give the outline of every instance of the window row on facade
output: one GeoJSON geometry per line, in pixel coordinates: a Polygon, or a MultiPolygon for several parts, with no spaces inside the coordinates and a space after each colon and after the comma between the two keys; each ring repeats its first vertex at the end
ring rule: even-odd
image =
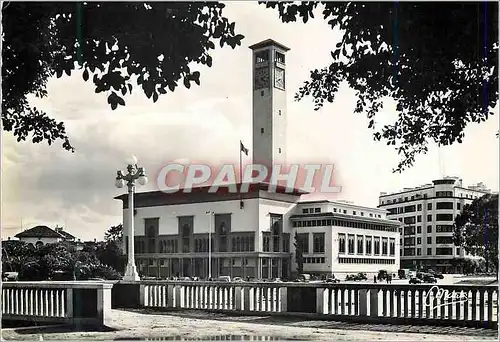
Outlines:
{"type": "MultiPolygon", "coordinates": [[[[312,253],[315,254],[320,254],[325,253],[325,233],[312,233],[313,244],[313,248],[312,253]]],[[[310,254],[309,245],[309,239],[310,233],[297,233],[297,247],[301,250],[303,254],[310,254]]]]}
{"type": "MultiPolygon", "coordinates": [[[[421,234],[422,232],[422,226],[408,226],[400,229],[404,232],[404,235],[410,235],[421,234]]],[[[436,233],[449,233],[453,232],[453,225],[436,225],[436,233]]],[[[433,230],[433,226],[428,224],[427,229],[427,234],[432,234],[433,230]]]]}
{"type": "MultiPolygon", "coordinates": [[[[410,213],[422,211],[422,204],[418,204],[414,205],[402,206],[388,209],[388,214],[391,215],[410,213]]],[[[455,206],[454,202],[437,202],[435,208],[437,210],[452,210],[456,207],[456,209],[461,211],[461,203],[456,203],[456,206],[455,206]]],[[[433,203],[427,203],[427,210],[433,210],[433,203]]]]}
{"type": "Polygon", "coordinates": [[[366,236],[350,234],[338,233],[338,250],[339,254],[343,254],[374,255],[378,255],[395,256],[395,238],[366,236]]]}
{"type": "MultiPolygon", "coordinates": [[[[382,200],[380,204],[391,204],[404,202],[416,200],[421,199],[426,199],[429,197],[428,196],[425,192],[423,195],[419,194],[412,195],[408,197],[408,196],[391,199],[385,200],[387,201],[382,200]]],[[[436,191],[435,197],[444,198],[442,197],[447,198],[454,197],[453,192],[454,191],[436,191]]],[[[476,199],[481,196],[476,195],[460,193],[460,198],[472,199],[476,199]]]]}
{"type": "MultiPolygon", "coordinates": [[[[422,238],[420,237],[414,238],[416,237],[405,237],[403,241],[404,242],[404,246],[408,246],[421,245],[422,243],[422,238]]],[[[453,244],[453,237],[449,236],[439,236],[435,237],[435,244],[453,244]]],[[[427,237],[426,240],[427,244],[429,245],[433,243],[433,241],[432,237],[427,237]]]]}
{"type": "MultiPolygon", "coordinates": [[[[439,247],[435,249],[435,254],[432,253],[432,248],[427,248],[426,251],[426,255],[429,256],[435,255],[438,256],[453,256],[454,249],[456,255],[460,255],[460,248],[446,247],[439,247]]],[[[405,245],[402,255],[405,256],[421,256],[422,254],[422,248],[419,247],[415,248],[411,248],[413,247],[407,248],[405,245]]]]}
{"type": "Polygon", "coordinates": [[[386,259],[366,258],[351,258],[339,257],[339,263],[348,264],[378,264],[382,265],[384,264],[386,265],[395,264],[395,259],[386,259]]]}
{"type": "Polygon", "coordinates": [[[395,232],[397,232],[397,227],[390,226],[357,221],[337,219],[319,219],[317,220],[313,220],[293,221],[293,227],[316,227],[331,226],[346,227],[364,229],[371,230],[395,232]]]}
{"type": "MultiPolygon", "coordinates": [[[[314,208],[306,208],[302,209],[302,214],[306,214],[321,213],[321,208],[316,207],[314,208]]],[[[346,209],[341,209],[333,208],[333,212],[335,213],[339,213],[348,214],[348,210],[346,209]]],[[[351,215],[354,215],[365,216],[365,212],[353,210],[351,215]]],[[[368,213],[368,217],[376,217],[381,218],[381,215],[379,214],[368,213]]]]}

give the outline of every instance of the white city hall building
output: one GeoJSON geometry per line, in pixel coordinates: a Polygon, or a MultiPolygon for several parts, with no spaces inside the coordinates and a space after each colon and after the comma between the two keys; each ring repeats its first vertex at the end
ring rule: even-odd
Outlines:
{"type": "MultiPolygon", "coordinates": [[[[144,192],[135,194],[135,250],[136,264],[141,274],[154,277],[193,276],[207,278],[211,260],[211,277],[218,277],[223,275],[258,278],[289,278],[297,268],[295,261],[295,231],[302,247],[304,272],[312,274],[335,274],[338,278],[356,272],[376,273],[381,269],[396,273],[399,268],[399,222],[386,219],[384,210],[373,208],[366,208],[343,202],[321,201],[299,201],[303,191],[296,190],[292,193],[286,193],[279,186],[275,192],[268,192],[268,184],[251,184],[248,193],[229,193],[225,187],[214,193],[209,193],[209,187],[194,188],[191,193],[144,192]],[[212,253],[208,253],[210,244],[212,253]]],[[[127,194],[116,198],[123,200],[125,233],[124,246],[127,251],[128,240],[127,233],[128,221],[127,194]]]]}
{"type": "Polygon", "coordinates": [[[421,267],[425,269],[430,268],[446,273],[461,273],[460,263],[456,262],[464,258],[465,252],[462,248],[455,246],[453,242],[453,230],[454,220],[466,204],[470,203],[475,199],[492,192],[481,183],[466,187],[462,185],[462,179],[455,177],[447,177],[433,181],[431,185],[427,184],[414,188],[406,188],[399,192],[390,194],[381,192],[379,199],[379,208],[387,210],[389,218],[399,220],[403,225],[401,229],[401,268],[408,268],[421,267]]]}
{"type": "MultiPolygon", "coordinates": [[[[143,275],[158,277],[186,276],[217,277],[222,275],[263,278],[289,278],[296,269],[294,244],[295,231],[303,250],[304,272],[309,273],[340,275],[359,272],[376,273],[380,268],[396,273],[399,268],[399,222],[386,219],[386,210],[360,207],[344,202],[303,202],[300,197],[305,192],[298,190],[285,193],[281,187],[270,193],[266,184],[261,183],[251,185],[247,193],[229,193],[226,187],[215,193],[210,193],[207,187],[194,188],[191,193],[178,192],[174,193],[154,192],[137,193],[134,198],[135,253],[137,267],[143,275]]],[[[254,163],[263,165],[286,164],[286,54],[289,49],[283,45],[269,39],[252,46],[253,130],[252,158],[254,163]]],[[[128,247],[128,195],[115,197],[123,201],[124,235],[124,248],[128,247]]]]}

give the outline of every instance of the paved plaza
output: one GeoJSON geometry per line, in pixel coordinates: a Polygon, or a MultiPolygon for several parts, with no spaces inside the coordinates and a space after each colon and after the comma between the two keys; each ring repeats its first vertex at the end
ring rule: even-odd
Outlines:
{"type": "Polygon", "coordinates": [[[295,318],[281,318],[265,316],[260,317],[252,316],[239,317],[195,311],[186,311],[175,313],[161,313],[144,310],[127,311],[123,310],[113,310],[108,330],[104,331],[95,331],[73,332],[64,327],[54,328],[3,329],[3,336],[4,340],[40,340],[40,336],[45,340],[182,340],[198,339],[211,340],[274,340],[281,339],[309,341],[396,341],[421,341],[425,340],[442,341],[493,341],[498,339],[495,330],[447,327],[416,326],[361,324],[326,321],[313,321],[295,318]]]}

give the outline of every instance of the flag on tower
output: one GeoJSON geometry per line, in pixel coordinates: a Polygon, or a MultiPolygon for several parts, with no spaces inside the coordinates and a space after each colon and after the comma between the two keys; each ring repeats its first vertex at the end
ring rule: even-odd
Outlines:
{"type": "Polygon", "coordinates": [[[249,151],[250,150],[246,148],[243,144],[241,140],[240,141],[240,151],[244,153],[248,156],[249,151]]]}

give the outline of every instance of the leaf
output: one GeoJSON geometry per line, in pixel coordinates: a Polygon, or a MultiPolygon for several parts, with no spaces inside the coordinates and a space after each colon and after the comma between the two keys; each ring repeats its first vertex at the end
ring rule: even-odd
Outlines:
{"type": "Polygon", "coordinates": [[[83,72],[83,76],[82,74],[84,81],[88,81],[89,77],[89,73],[87,69],[86,68],[83,72]]]}
{"type": "Polygon", "coordinates": [[[158,99],[159,96],[157,92],[153,92],[153,102],[156,103],[158,99]]]}
{"type": "Polygon", "coordinates": [[[185,87],[189,89],[190,87],[190,79],[189,81],[188,77],[185,77],[183,82],[185,87]]]}

